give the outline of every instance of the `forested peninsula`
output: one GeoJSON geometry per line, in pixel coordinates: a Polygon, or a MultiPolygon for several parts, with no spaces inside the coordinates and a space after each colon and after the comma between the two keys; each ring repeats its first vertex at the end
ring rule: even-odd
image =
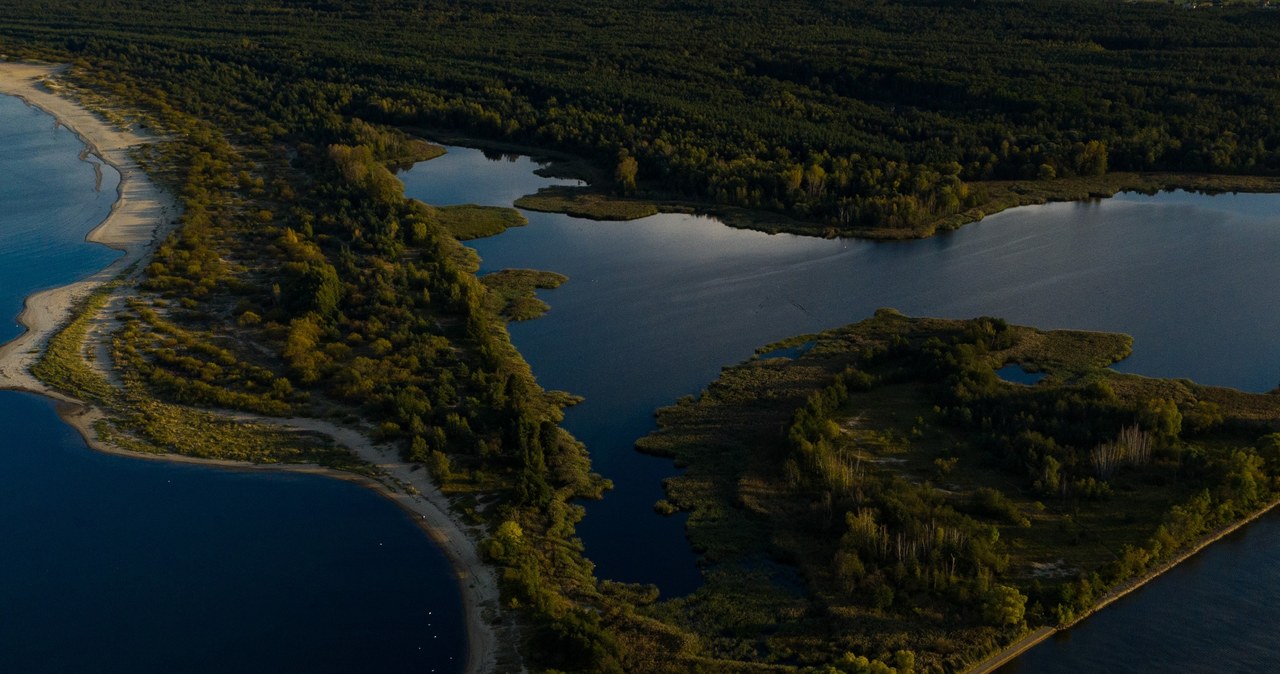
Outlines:
{"type": "MultiPolygon", "coordinates": [[[[450,209],[405,200],[394,168],[440,153],[423,139],[444,133],[570,153],[595,193],[567,195],[605,213],[649,212],[653,207],[710,210],[744,226],[824,235],[924,236],[1021,202],[1105,194],[1122,188],[1272,189],[1280,171],[1280,15],[1254,3],[1188,10],[1158,2],[0,2],[0,58],[69,64],[44,86],[156,139],[134,161],[178,200],[177,227],[136,272],[88,299],[35,367],[45,382],[104,411],[94,430],[103,441],[136,451],[267,463],[312,462],[384,480],[400,487],[333,440],[245,420],[321,419],[397,449],[403,461],[424,467],[452,502],[452,516],[477,532],[477,551],[497,572],[503,599],[488,628],[511,630],[495,667],[500,671],[940,671],[968,665],[1025,624],[1049,624],[1087,611],[1101,592],[1270,496],[1269,449],[1250,415],[1266,406],[1217,390],[1130,391],[1128,380],[1080,369],[1082,379],[1012,393],[983,373],[1031,333],[993,322],[895,329],[902,338],[845,356],[862,374],[818,373],[775,400],[772,414],[789,429],[766,453],[788,482],[767,489],[793,500],[783,510],[806,527],[823,525],[817,564],[783,539],[744,564],[790,580],[785,595],[762,594],[744,615],[731,608],[745,590],[728,584],[708,557],[708,587],[689,600],[662,603],[654,589],[599,581],[574,534],[582,499],[600,497],[609,484],[593,472],[583,447],[558,426],[571,394],[541,390],[504,328],[544,309],[531,290],[565,280],[531,271],[478,279],[476,256],[457,242],[521,223],[509,209],[450,209]],[[874,408],[879,394],[933,396],[937,382],[953,376],[970,399],[913,398],[919,422],[886,419],[886,453],[900,441],[933,443],[922,472],[890,473],[848,464],[841,446],[850,398],[874,408]],[[1145,478],[1139,493],[1183,498],[1186,522],[1166,523],[1164,509],[1123,526],[1127,567],[1106,566],[1092,540],[1091,512],[1145,478]],[[1023,401],[1037,420],[1043,393],[1100,416],[1086,429],[984,427],[994,395],[1023,401]],[[927,510],[936,532],[959,550],[946,569],[918,546],[894,559],[878,542],[864,550],[850,530],[894,541],[916,537],[927,510]],[[1149,450],[1140,464],[1118,459],[1107,476],[1089,472],[1090,450],[1135,432],[1149,450]],[[836,643],[821,625],[885,624],[892,649],[858,640],[836,643]],[[1057,562],[1046,550],[1062,543],[1070,573],[1035,586],[1018,559],[1057,562]],[[1036,458],[1036,473],[989,466],[977,454],[1036,458]],[[1046,533],[1044,557],[1010,555],[1007,543],[1046,533]],[[896,479],[913,501],[901,508],[877,500],[896,479]],[[1201,461],[1225,481],[1199,484],[1184,474],[1201,461]],[[840,393],[807,413],[808,395],[841,382],[840,393]],[[907,602],[920,597],[928,614],[895,624],[907,602]],[[958,617],[963,630],[939,635],[936,620],[958,617]]],[[[707,552],[722,544],[700,528],[700,513],[733,497],[674,485],[667,508],[694,512],[691,536],[707,552]]],[[[702,465],[677,446],[645,443],[691,465],[690,481],[702,465]]]]}
{"type": "Polygon", "coordinates": [[[1106,366],[1128,355],[1132,339],[1124,335],[1071,331],[1044,332],[985,317],[967,321],[909,318],[887,308],[861,323],[760,349],[762,354],[724,372],[704,393],[659,411],[659,430],[639,442],[642,451],[674,458],[688,470],[668,481],[662,512],[687,511],[689,539],[703,555],[704,588],[654,609],[664,620],[701,636],[714,652],[765,659],[784,653],[796,663],[829,664],[829,671],[963,671],[1032,630],[1072,624],[1239,522],[1274,506],[1280,481],[1280,397],[1117,373],[1106,366]],[[1001,379],[996,372],[1012,365],[1022,383],[1001,379]]]}

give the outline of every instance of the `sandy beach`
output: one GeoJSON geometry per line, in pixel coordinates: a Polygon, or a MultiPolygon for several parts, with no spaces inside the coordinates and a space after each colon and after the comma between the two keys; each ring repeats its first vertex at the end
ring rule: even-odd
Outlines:
{"type": "Polygon", "coordinates": [[[317,419],[303,418],[278,419],[233,412],[226,415],[244,422],[277,426],[292,430],[327,435],[382,471],[383,479],[377,479],[312,464],[259,464],[237,461],[204,459],[172,454],[144,454],[122,449],[97,439],[93,424],[104,417],[102,411],[54,393],[55,398],[65,402],[59,409],[60,416],[79,432],[89,446],[101,452],[138,459],[176,462],[252,471],[301,473],[325,476],[359,484],[378,493],[408,513],[418,525],[438,546],[451,562],[461,591],[468,642],[466,672],[473,674],[519,669],[516,634],[504,634],[500,643],[498,629],[514,629],[509,622],[495,628],[500,616],[500,592],[493,570],[482,562],[477,547],[480,532],[468,533],[449,514],[449,501],[420,466],[400,460],[398,448],[376,444],[360,431],[317,419]]]}
{"type": "Polygon", "coordinates": [[[67,318],[74,303],[149,253],[155,244],[174,226],[178,210],[174,200],[151,181],[129,156],[129,148],[149,142],[149,138],[133,131],[115,129],[73,101],[56,95],[42,84],[42,80],[60,73],[62,67],[20,63],[0,63],[0,93],[16,96],[52,115],[81,139],[91,152],[116,169],[121,175],[117,200],[107,218],[88,234],[87,240],[123,251],[124,255],[107,267],[81,281],[35,294],[27,298],[18,320],[28,331],[0,348],[0,389],[19,389],[51,395],[52,391],[29,374],[29,368],[54,332],[67,318]]]}
{"type": "Polygon", "coordinates": [[[504,638],[501,646],[493,625],[499,615],[499,592],[494,574],[480,559],[475,540],[479,533],[469,535],[450,515],[448,501],[423,469],[400,460],[396,448],[377,445],[360,431],[313,419],[271,419],[236,415],[247,422],[268,423],[295,430],[326,434],[384,472],[385,478],[378,480],[317,466],[295,465],[262,465],[231,461],[213,461],[173,455],[148,455],[119,449],[98,440],[92,424],[104,416],[102,412],[49,389],[30,374],[30,368],[56,330],[67,321],[74,303],[149,255],[159,241],[175,226],[178,210],[175,199],[153,183],[129,156],[129,149],[151,140],[137,131],[117,129],[70,99],[61,97],[42,82],[64,70],[61,66],[20,63],[0,63],[0,93],[17,96],[50,114],[80,137],[89,150],[121,173],[118,198],[107,218],[85,238],[124,252],[122,257],[87,279],[29,296],[19,319],[27,332],[0,348],[0,388],[36,392],[61,401],[60,413],[95,450],[137,458],[219,466],[242,470],[284,471],[320,474],[363,484],[388,498],[410,514],[451,560],[461,589],[468,637],[467,673],[491,672],[498,670],[500,654],[514,653],[515,639],[504,638]]]}

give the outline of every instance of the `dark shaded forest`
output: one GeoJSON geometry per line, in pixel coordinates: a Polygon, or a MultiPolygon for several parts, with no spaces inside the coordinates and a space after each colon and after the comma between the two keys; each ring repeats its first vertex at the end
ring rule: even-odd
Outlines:
{"type": "Polygon", "coordinates": [[[774,211],[839,230],[876,228],[925,231],[940,219],[979,206],[989,199],[983,183],[993,180],[1051,180],[1121,171],[1170,171],[1273,175],[1280,172],[1280,128],[1277,124],[1280,13],[1253,3],[1192,9],[1173,4],[1075,0],[1037,2],[936,0],[901,2],[567,2],[559,2],[179,3],[107,2],[99,4],[6,2],[2,35],[117,64],[162,86],[194,115],[259,111],[271,119],[260,130],[278,139],[312,134],[331,113],[396,125],[460,130],[479,136],[558,148],[588,157],[615,179],[618,189],[774,211]]]}

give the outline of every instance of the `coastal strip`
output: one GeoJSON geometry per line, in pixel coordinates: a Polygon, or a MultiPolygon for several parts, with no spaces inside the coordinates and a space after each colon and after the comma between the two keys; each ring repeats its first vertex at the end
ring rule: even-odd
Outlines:
{"type": "Polygon", "coordinates": [[[1194,546],[1135,579],[1123,583],[1106,594],[1099,602],[1067,624],[1057,627],[1043,627],[1026,635],[1005,649],[984,660],[969,670],[969,674],[990,674],[1053,635],[1070,629],[1106,607],[1147,584],[1199,553],[1207,547],[1266,515],[1276,508],[1280,503],[1280,498],[1266,505],[1248,517],[1207,535],[1194,546]]]}
{"type": "MultiPolygon", "coordinates": [[[[74,101],[58,95],[44,83],[64,71],[65,66],[0,61],[0,94],[15,96],[53,116],[82,140],[89,152],[115,168],[121,175],[117,198],[109,215],[85,239],[125,253],[109,266],[78,282],[29,295],[18,320],[26,329],[23,334],[0,347],[0,388],[33,392],[59,401],[59,415],[80,433],[89,447],[101,452],[129,457],[245,470],[315,474],[351,481],[376,491],[403,509],[435,542],[451,562],[461,591],[468,642],[467,674],[497,671],[500,646],[492,623],[499,610],[499,589],[493,573],[480,559],[475,535],[470,535],[450,516],[448,500],[432,481],[427,471],[401,460],[395,447],[375,444],[362,432],[313,419],[277,419],[234,414],[246,422],[273,424],[293,431],[326,434],[381,471],[385,481],[314,465],[257,464],[235,461],[201,459],[173,454],[149,455],[122,449],[100,440],[93,426],[106,416],[102,411],[51,389],[29,372],[45,349],[50,339],[69,320],[76,302],[146,258],[177,224],[178,206],[173,197],[153,183],[129,155],[130,149],[152,140],[137,131],[114,128],[74,101]]],[[[131,273],[136,276],[143,265],[137,265],[131,273]]],[[[120,292],[131,292],[127,283],[120,292]]]]}
{"type": "Polygon", "coordinates": [[[19,322],[27,329],[24,333],[0,348],[0,389],[17,389],[35,392],[69,402],[30,374],[30,368],[44,350],[49,339],[67,320],[76,302],[147,255],[175,225],[178,208],[174,199],[151,181],[129,155],[130,148],[149,142],[149,138],[135,131],[113,128],[75,102],[59,96],[43,85],[43,81],[60,73],[65,67],[23,63],[0,63],[0,94],[12,95],[49,114],[80,138],[90,153],[116,169],[120,175],[117,199],[107,217],[85,237],[87,241],[101,244],[125,254],[110,265],[85,279],[60,287],[35,293],[27,298],[19,322]]]}
{"type": "Polygon", "coordinates": [[[468,674],[479,674],[499,671],[499,666],[514,661],[514,642],[500,644],[494,625],[500,614],[500,590],[494,573],[480,558],[477,545],[478,534],[467,533],[450,514],[448,499],[433,482],[425,469],[400,459],[398,449],[390,445],[374,443],[367,435],[355,429],[312,418],[274,418],[229,411],[224,416],[249,424],[273,425],[290,431],[326,435],[378,470],[381,479],[313,464],[268,464],[220,459],[208,459],[172,454],[149,454],[123,449],[100,439],[94,428],[105,416],[101,410],[58,394],[50,396],[61,401],[58,410],[59,416],[78,432],[88,446],[103,453],[137,459],[210,466],[233,470],[318,475],[354,483],[372,490],[402,509],[423,532],[430,537],[451,563],[461,594],[467,638],[467,661],[464,671],[468,674]]]}

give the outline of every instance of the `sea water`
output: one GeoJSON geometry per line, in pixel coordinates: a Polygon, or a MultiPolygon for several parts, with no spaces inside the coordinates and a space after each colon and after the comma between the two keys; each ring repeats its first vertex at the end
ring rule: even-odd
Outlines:
{"type": "MultiPolygon", "coordinates": [[[[466,653],[460,594],[450,564],[409,517],[389,501],[356,484],[314,476],[236,471],[107,455],[91,451],[75,431],[58,419],[52,401],[30,394],[0,391],[0,672],[67,672],[134,673],[285,671],[326,672],[376,671],[461,672],[466,653]]],[[[80,158],[83,145],[50,117],[12,97],[0,96],[0,315],[6,316],[0,342],[21,334],[15,320],[28,293],[82,279],[110,263],[119,253],[83,240],[107,214],[116,197],[119,174],[93,157],[80,158]]]]}

